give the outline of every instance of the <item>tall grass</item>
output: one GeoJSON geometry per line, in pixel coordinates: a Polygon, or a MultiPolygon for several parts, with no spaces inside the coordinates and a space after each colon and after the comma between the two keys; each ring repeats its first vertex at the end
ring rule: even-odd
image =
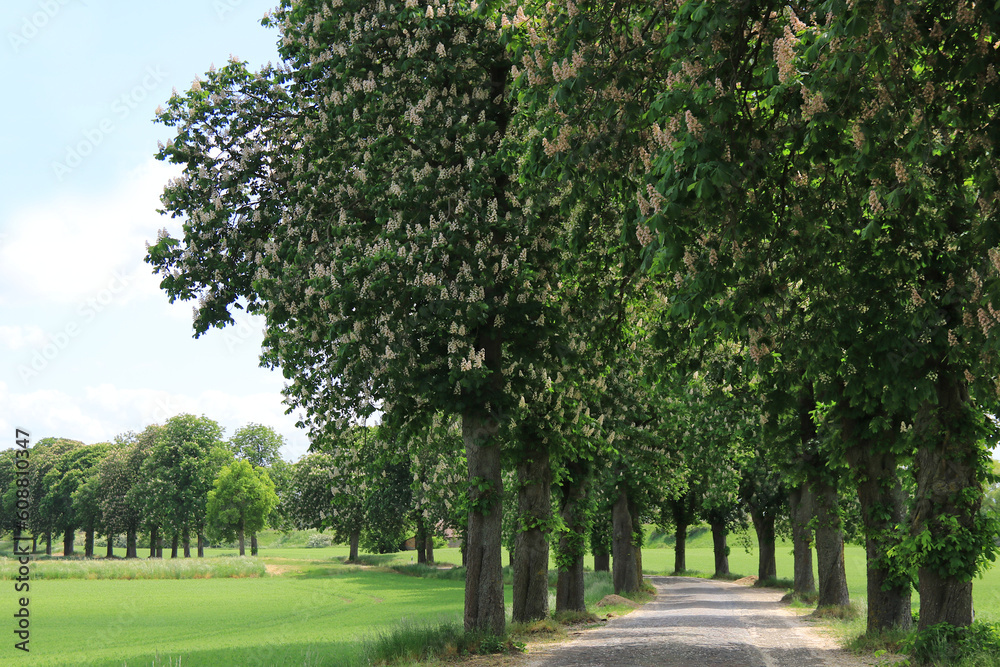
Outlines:
{"type": "MultiPolygon", "coordinates": [[[[31,579],[196,579],[262,577],[266,575],[265,563],[258,558],[236,557],[207,559],[132,559],[126,560],[82,559],[38,560],[31,563],[31,579]]],[[[18,576],[19,563],[16,559],[0,559],[0,580],[11,580],[18,576]]]]}
{"type": "Polygon", "coordinates": [[[611,572],[600,571],[602,572],[585,572],[584,577],[584,596],[585,604],[589,606],[593,605],[605,597],[614,593],[614,586],[611,572]]]}
{"type": "Polygon", "coordinates": [[[489,654],[519,652],[523,651],[524,645],[506,636],[496,636],[480,632],[465,632],[457,622],[444,622],[437,624],[417,624],[404,620],[398,624],[381,630],[364,642],[363,654],[368,664],[394,664],[432,659],[449,659],[472,654],[489,654]]]}

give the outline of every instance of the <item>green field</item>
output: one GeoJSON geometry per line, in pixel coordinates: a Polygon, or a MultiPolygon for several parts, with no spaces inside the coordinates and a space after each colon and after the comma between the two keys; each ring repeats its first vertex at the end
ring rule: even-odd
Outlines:
{"type": "MultiPolygon", "coordinates": [[[[277,576],[253,578],[134,580],[40,580],[31,583],[31,656],[20,656],[9,639],[0,649],[0,665],[123,665],[176,664],[182,655],[182,665],[347,665],[358,655],[357,641],[381,626],[391,626],[405,619],[416,623],[460,620],[463,595],[463,582],[410,577],[388,572],[359,570],[328,559],[295,562],[296,567],[277,576]]],[[[12,582],[2,582],[12,592],[1,597],[0,616],[12,620],[15,604],[12,582]]],[[[274,560],[278,567],[292,565],[285,555],[274,560]]],[[[299,558],[310,558],[312,550],[299,549],[299,558]]]]}
{"type": "MultiPolygon", "coordinates": [[[[361,640],[404,621],[419,623],[461,620],[464,583],[454,580],[412,577],[386,570],[387,566],[407,564],[415,560],[415,552],[364,557],[367,568],[341,564],[348,548],[339,546],[314,549],[281,546],[261,548],[258,564],[266,564],[269,573],[262,577],[162,579],[37,579],[30,584],[31,650],[29,656],[13,649],[13,616],[17,603],[13,580],[1,580],[0,617],[9,619],[8,639],[0,647],[0,665],[350,665],[359,658],[361,640]]],[[[994,568],[974,584],[978,618],[1000,622],[1000,569],[994,568]]],[[[696,531],[688,545],[688,568],[710,575],[713,565],[710,537],[696,531]]],[[[864,552],[859,546],[847,547],[848,578],[853,601],[864,604],[864,552]]],[[[642,554],[646,574],[668,574],[673,568],[673,548],[646,548],[642,554]]],[[[754,574],[757,556],[734,544],[730,558],[731,570],[739,574],[754,574]]],[[[778,547],[778,577],[790,577],[792,560],[789,543],[778,547]]],[[[57,559],[32,563],[34,577],[72,565],[57,559]]],[[[206,560],[219,564],[218,572],[229,572],[221,558],[235,555],[232,549],[208,549],[206,560]]],[[[461,563],[459,549],[439,549],[434,553],[439,563],[461,563]]],[[[89,567],[147,567],[145,563],[116,561],[89,567]]],[[[0,562],[0,573],[12,571],[13,562],[0,562]]],[[[589,600],[604,594],[596,590],[589,600]]]]}

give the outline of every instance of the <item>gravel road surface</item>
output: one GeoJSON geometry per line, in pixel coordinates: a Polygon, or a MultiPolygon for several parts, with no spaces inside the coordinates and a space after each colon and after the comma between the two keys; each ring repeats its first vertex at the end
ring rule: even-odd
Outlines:
{"type": "Polygon", "coordinates": [[[529,654],[525,667],[859,667],[867,663],[839,648],[833,639],[823,636],[804,619],[779,602],[783,592],[772,589],[754,588],[721,581],[682,577],[647,577],[659,593],[654,600],[627,615],[612,619],[604,627],[586,631],[570,642],[539,647],[529,654]]]}

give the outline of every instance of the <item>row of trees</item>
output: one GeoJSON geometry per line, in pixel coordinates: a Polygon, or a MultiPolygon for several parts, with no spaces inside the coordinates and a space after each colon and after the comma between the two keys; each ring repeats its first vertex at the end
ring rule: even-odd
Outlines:
{"type": "Polygon", "coordinates": [[[46,539],[46,553],[52,554],[52,535],[62,536],[64,555],[73,555],[76,532],[85,532],[85,557],[93,557],[95,536],[106,536],[109,557],[117,535],[126,536],[126,558],[137,557],[137,535],[143,530],[149,537],[151,555],[162,555],[162,539],[169,538],[174,558],[181,544],[186,557],[191,555],[191,534],[197,535],[197,555],[202,556],[206,539],[239,539],[240,553],[244,552],[244,534],[249,533],[256,552],[256,533],[268,522],[278,526],[285,518],[279,513],[274,477],[282,484],[288,475],[288,466],[277,453],[284,440],[266,425],[250,424],[237,430],[228,441],[223,441],[223,429],[209,418],[181,415],[139,432],[122,433],[111,442],[89,445],[62,438],[43,438],[32,448],[27,487],[18,486],[14,478],[14,449],[0,453],[0,485],[3,507],[1,530],[15,534],[32,534],[34,551],[39,538],[46,539]],[[29,506],[21,513],[17,501],[27,496],[29,506]]]}
{"type": "Polygon", "coordinates": [[[494,2],[284,2],[263,23],[279,29],[281,63],[253,73],[235,59],[171,98],[158,119],[178,132],[157,154],[185,168],[163,191],[163,212],[183,220],[177,239],[165,229],[146,255],[171,299],[197,299],[195,334],[232,323],[232,307],[267,316],[262,363],[284,371],[288,406],[302,410],[314,444],[334,440],[380,410],[389,443],[432,441],[440,424],[459,419],[466,462],[466,627],[499,632],[504,626],[500,557],[504,489],[514,494],[514,619],[545,615],[549,535],[557,534],[558,607],[577,604],[589,503],[607,498],[616,587],[635,587],[641,572],[635,528],[669,497],[678,529],[700,502],[722,534],[739,497],[764,545],[773,534],[776,508],[791,500],[799,586],[805,587],[810,538],[817,546],[821,602],[844,603],[842,529],[836,488],[855,488],[868,550],[869,630],[910,625],[910,586],[919,584],[922,625],[972,623],[972,577],[994,558],[997,523],[981,509],[997,405],[1000,176],[991,150],[1000,138],[995,42],[1000,14],[981,3],[895,3],[884,0],[737,3],[710,1],[529,3],[513,8],[494,2]]]}
{"type": "Polygon", "coordinates": [[[395,552],[414,532],[419,540],[420,560],[425,560],[425,548],[433,549],[433,537],[452,531],[460,536],[464,515],[458,492],[462,458],[408,454],[409,449],[390,448],[375,428],[358,428],[324,451],[314,452],[291,464],[278,455],[284,439],[268,427],[253,423],[239,429],[226,441],[218,424],[205,416],[180,415],[136,433],[123,433],[112,442],[89,445],[62,438],[43,438],[32,448],[27,487],[15,481],[15,450],[0,451],[0,532],[33,535],[33,552],[44,539],[46,553],[52,554],[52,537],[62,538],[64,555],[73,555],[76,533],[85,533],[84,557],[93,557],[95,537],[106,536],[108,557],[117,538],[124,537],[127,558],[136,558],[139,538],[148,543],[151,557],[162,556],[163,542],[167,538],[174,558],[183,546],[184,557],[190,557],[193,534],[199,558],[208,542],[237,542],[242,556],[245,552],[245,536],[249,535],[252,555],[257,553],[257,532],[266,526],[285,531],[308,528],[331,529],[336,539],[351,546],[351,560],[357,559],[359,544],[374,553],[395,552]]]}

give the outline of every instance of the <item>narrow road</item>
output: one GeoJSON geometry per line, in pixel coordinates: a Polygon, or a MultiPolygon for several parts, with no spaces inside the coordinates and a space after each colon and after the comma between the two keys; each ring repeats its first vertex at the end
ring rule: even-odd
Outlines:
{"type": "Polygon", "coordinates": [[[839,648],[833,640],[822,635],[779,601],[782,593],[773,589],[759,589],[720,581],[681,577],[646,577],[657,587],[658,595],[654,600],[629,614],[609,621],[605,627],[586,631],[570,642],[539,647],[530,653],[524,667],[854,667],[868,664],[839,648]]]}

